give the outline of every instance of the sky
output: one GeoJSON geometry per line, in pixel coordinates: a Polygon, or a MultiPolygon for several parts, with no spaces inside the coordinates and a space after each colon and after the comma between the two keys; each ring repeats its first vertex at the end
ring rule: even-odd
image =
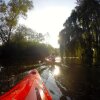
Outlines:
{"type": "Polygon", "coordinates": [[[76,4],[76,0],[33,0],[33,2],[34,8],[30,11],[28,13],[27,19],[24,19],[20,18],[19,23],[22,24],[23,24],[37,32],[43,33],[44,34],[48,33],[49,35],[45,40],[45,42],[52,45],[53,47],[58,48],[59,46],[58,41],[58,37],[59,33],[61,30],[62,28],[63,30],[63,24],[70,15],[71,12],[74,8],[76,4]]]}

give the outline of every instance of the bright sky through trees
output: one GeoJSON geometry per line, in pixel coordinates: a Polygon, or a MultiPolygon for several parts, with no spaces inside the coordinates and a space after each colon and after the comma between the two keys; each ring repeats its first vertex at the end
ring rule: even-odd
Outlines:
{"type": "Polygon", "coordinates": [[[34,5],[34,9],[29,12],[28,13],[27,19],[25,19],[25,20],[21,18],[19,22],[22,24],[25,24],[26,26],[31,28],[37,32],[43,33],[44,34],[49,33],[49,38],[46,39],[46,43],[48,43],[52,45],[54,47],[59,47],[58,43],[58,39],[59,31],[63,28],[63,24],[68,17],[69,17],[72,10],[72,8],[73,10],[76,4],[76,0],[33,0],[34,5]]]}

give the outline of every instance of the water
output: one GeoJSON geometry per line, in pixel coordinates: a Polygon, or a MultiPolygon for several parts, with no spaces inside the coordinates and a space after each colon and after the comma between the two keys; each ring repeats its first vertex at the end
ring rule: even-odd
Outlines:
{"type": "MultiPolygon", "coordinates": [[[[67,92],[67,88],[63,85],[65,84],[62,84],[62,78],[63,80],[62,75],[63,74],[61,66],[53,65],[42,65],[36,69],[38,70],[38,71],[41,77],[49,91],[53,98],[53,100],[70,100],[72,99],[68,96],[67,92]]],[[[12,74],[8,76],[3,67],[0,67],[0,95],[1,95],[8,91],[14,86],[27,75],[30,71],[27,71],[23,73],[21,73],[17,75],[12,74]]],[[[58,57],[56,59],[57,64],[58,63],[59,63],[61,59],[58,57]]]]}
{"type": "Polygon", "coordinates": [[[55,65],[51,66],[53,65],[48,65],[48,67],[46,66],[43,67],[47,67],[41,72],[40,73],[41,77],[49,91],[53,98],[53,100],[73,100],[68,96],[67,92],[67,89],[64,85],[64,83],[63,85],[61,80],[64,78],[62,78],[62,74],[63,74],[60,66],[55,65]]]}
{"type": "Polygon", "coordinates": [[[43,80],[44,81],[46,86],[50,92],[53,98],[53,100],[60,100],[60,98],[62,95],[62,93],[57,85],[55,77],[56,74],[57,76],[58,72],[56,73],[54,72],[59,70],[57,68],[51,69],[53,68],[48,68],[44,70],[41,74],[41,76],[43,80]],[[53,70],[53,71],[52,72],[52,70],[53,70]]]}
{"type": "Polygon", "coordinates": [[[18,75],[14,75],[8,76],[4,73],[0,73],[0,95],[1,95],[8,91],[14,86],[28,74],[28,70],[27,72],[21,73],[18,75]]]}
{"type": "MultiPolygon", "coordinates": [[[[56,65],[50,64],[52,65],[41,64],[37,69],[41,77],[53,98],[53,100],[100,100],[100,70],[100,66],[97,67],[97,66],[92,67],[92,70],[88,70],[87,71],[87,67],[85,66],[80,65],[72,64],[69,66],[65,66],[67,65],[60,64],[60,57],[56,58],[56,65]],[[91,79],[89,79],[89,76],[91,76],[91,79]],[[91,71],[91,73],[89,72],[91,71]]],[[[0,69],[0,92],[1,96],[3,94],[9,90],[21,80],[29,73],[29,71],[22,73],[18,74],[20,75],[15,75],[13,74],[9,76],[7,76],[4,70],[4,67],[1,66],[0,69]]]]}

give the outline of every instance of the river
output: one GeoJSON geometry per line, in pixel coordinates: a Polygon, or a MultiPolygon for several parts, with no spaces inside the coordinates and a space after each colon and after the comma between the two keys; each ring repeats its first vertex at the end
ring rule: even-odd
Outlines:
{"type": "MultiPolygon", "coordinates": [[[[62,83],[58,80],[61,79],[59,80],[63,79],[62,76],[63,73],[61,71],[61,66],[56,65],[52,65],[48,64],[50,65],[43,65],[37,68],[38,71],[41,77],[49,91],[52,96],[53,100],[71,100],[71,99],[67,94],[67,90],[62,83]]],[[[1,65],[0,70],[0,93],[1,95],[8,91],[10,89],[14,86],[21,80],[30,72],[28,71],[27,71],[23,73],[21,73],[17,75],[13,75],[10,77],[9,77],[5,75],[4,75],[3,71],[3,67],[1,65]]],[[[58,56],[56,59],[57,64],[58,63],[60,62],[60,58],[58,56]]]]}
{"type": "MultiPolygon", "coordinates": [[[[93,86],[92,83],[93,80],[91,81],[87,79],[89,79],[88,76],[90,76],[88,72],[86,67],[82,67],[81,65],[75,65],[75,64],[71,66],[67,66],[62,64],[45,64],[41,64],[41,66],[35,69],[39,70],[38,71],[47,88],[52,96],[53,100],[100,100],[99,98],[99,94],[100,92],[98,92],[100,89],[100,81],[97,79],[100,79],[99,77],[100,73],[100,67],[97,67],[93,69],[93,75],[91,75],[95,78],[91,78],[94,79],[94,82],[98,82],[98,84],[96,83],[93,84],[97,84],[93,86]],[[88,97],[93,99],[87,99],[88,97]],[[91,83],[89,83],[90,81],[91,83]],[[90,90],[91,89],[93,90],[90,90]]],[[[10,89],[14,86],[21,80],[30,72],[28,71],[24,72],[17,75],[13,75],[9,77],[5,75],[5,73],[3,71],[4,68],[1,65],[0,70],[0,93],[1,95],[8,91],[10,89]]],[[[56,58],[56,62],[58,63],[60,62],[60,58],[56,58]]]]}

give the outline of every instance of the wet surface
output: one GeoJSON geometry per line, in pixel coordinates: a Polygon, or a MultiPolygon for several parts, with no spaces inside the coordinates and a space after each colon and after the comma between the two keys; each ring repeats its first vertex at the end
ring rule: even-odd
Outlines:
{"type": "Polygon", "coordinates": [[[50,92],[53,98],[53,100],[60,100],[61,96],[62,96],[62,93],[59,88],[56,82],[55,75],[59,74],[58,73],[57,70],[58,72],[57,68],[59,67],[55,66],[57,67],[53,66],[56,68],[48,68],[44,70],[41,74],[41,76],[46,86],[50,92]],[[56,71],[56,72],[55,73],[55,71],[56,71]]]}
{"type": "MultiPolygon", "coordinates": [[[[40,75],[46,86],[53,98],[53,100],[62,100],[59,98],[63,97],[64,94],[63,93],[60,88],[64,89],[66,92],[67,90],[59,81],[57,77],[59,77],[61,74],[60,69],[61,71],[60,66],[54,65],[50,65],[46,66],[48,65],[44,66],[46,65],[42,66],[38,68],[37,69],[40,75]]],[[[10,76],[12,77],[5,76],[1,77],[0,84],[0,91],[1,95],[8,91],[14,86],[27,75],[30,71],[26,71],[28,72],[25,72],[15,76],[15,75],[10,76]]],[[[68,98],[67,95],[64,97],[66,98],[68,98]]],[[[65,99],[63,99],[65,100],[67,99],[65,99]]],[[[69,100],[71,100],[70,98],[69,100]]]]}
{"type": "MultiPolygon", "coordinates": [[[[53,100],[71,100],[71,99],[67,94],[67,88],[65,88],[65,86],[63,82],[64,82],[63,79],[65,80],[67,80],[62,77],[63,75],[64,77],[63,70],[62,72],[63,67],[56,65],[43,65],[37,68],[37,69],[39,73],[47,88],[52,96],[53,100]]],[[[30,71],[25,72],[18,75],[14,75],[10,76],[10,77],[3,74],[2,75],[2,70],[0,73],[1,74],[0,79],[0,93],[1,95],[8,91],[14,86],[27,75],[30,71]]],[[[55,60],[58,62],[60,62],[60,59],[58,58],[55,60]]]]}
{"type": "MultiPolygon", "coordinates": [[[[46,86],[53,98],[53,100],[100,100],[100,76],[100,67],[93,67],[93,75],[91,83],[90,84],[89,81],[88,76],[90,76],[86,67],[82,67],[82,65],[78,65],[73,64],[69,66],[69,65],[67,66],[62,64],[47,64],[43,63],[45,64],[40,64],[40,68],[39,66],[37,69],[40,75],[46,86]],[[92,83],[92,82],[94,82],[94,86],[92,83]],[[90,98],[91,96],[91,99],[88,99],[88,97],[90,98]],[[88,86],[92,86],[92,88],[90,87],[88,86]],[[90,96],[87,94],[91,94],[90,96]]],[[[4,69],[2,66],[0,69],[0,93],[1,95],[8,91],[9,90],[14,86],[27,75],[30,71],[27,71],[23,73],[17,75],[7,76],[5,72],[4,74],[4,69]]],[[[60,61],[59,57],[58,59],[57,57],[56,62],[59,63],[60,61]]]]}
{"type": "MultiPolygon", "coordinates": [[[[0,95],[1,95],[8,91],[14,86],[28,74],[28,70],[27,72],[21,73],[20,74],[15,76],[15,75],[8,76],[3,74],[1,75],[0,76],[0,95]]],[[[0,72],[0,74],[1,74],[1,73],[0,72]]]]}
{"type": "Polygon", "coordinates": [[[62,72],[63,72],[62,69],[62,67],[61,66],[53,65],[49,65],[47,66],[42,66],[43,70],[42,71],[38,69],[38,70],[40,73],[41,77],[49,91],[53,98],[53,100],[73,100],[68,96],[67,91],[67,89],[63,83],[64,82],[63,79],[66,80],[66,79],[61,76],[64,76],[62,72]]]}

